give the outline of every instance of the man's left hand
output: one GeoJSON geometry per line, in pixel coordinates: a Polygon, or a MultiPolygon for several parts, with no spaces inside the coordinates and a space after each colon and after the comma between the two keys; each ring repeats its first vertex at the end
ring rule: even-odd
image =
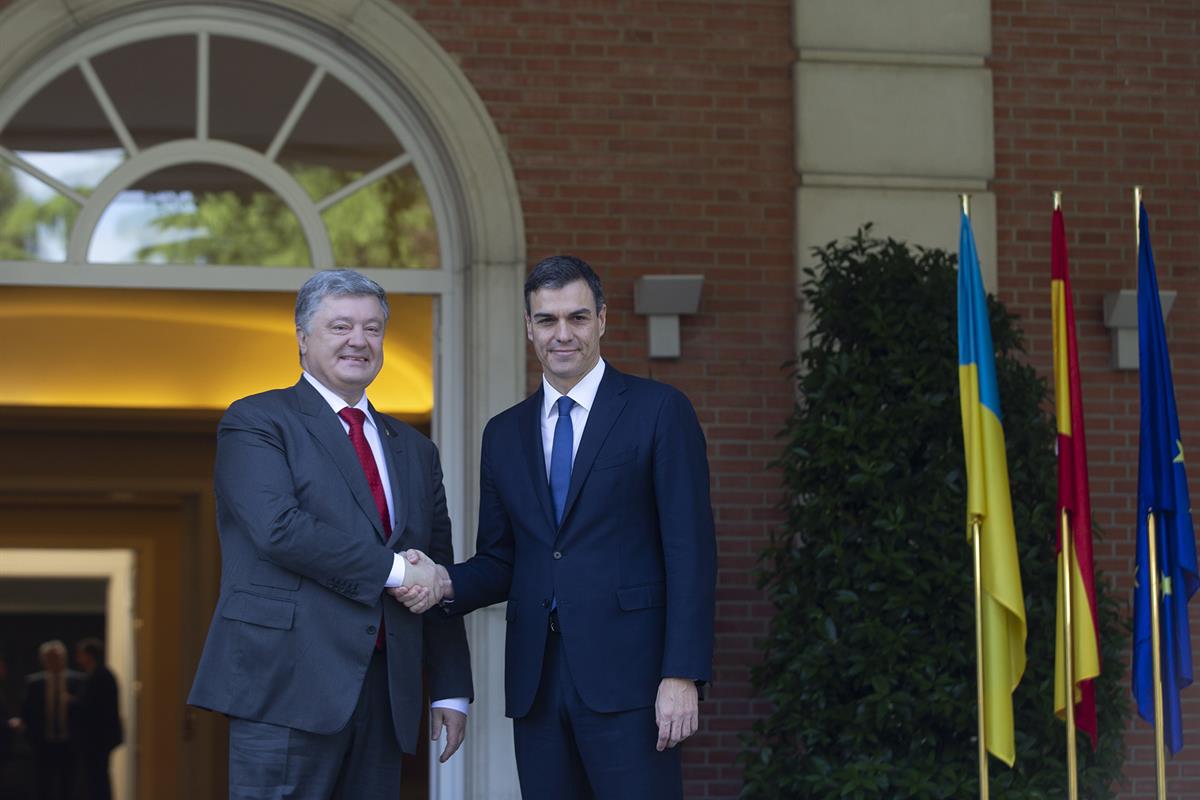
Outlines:
{"type": "Polygon", "coordinates": [[[663,678],[660,683],[655,704],[655,713],[658,730],[657,750],[662,751],[669,747],[674,747],[697,731],[698,727],[698,691],[693,680],[684,678],[663,678]]]}
{"type": "Polygon", "coordinates": [[[445,746],[439,757],[439,763],[444,763],[457,751],[464,740],[467,716],[450,708],[435,707],[430,710],[430,737],[433,742],[440,739],[441,728],[445,727],[447,736],[445,746]]]}

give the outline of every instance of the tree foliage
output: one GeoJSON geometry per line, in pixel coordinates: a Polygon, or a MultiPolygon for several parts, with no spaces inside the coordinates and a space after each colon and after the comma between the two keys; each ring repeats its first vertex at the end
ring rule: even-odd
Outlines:
{"type": "Polygon", "coordinates": [[[39,237],[54,228],[55,236],[65,242],[66,236],[80,208],[66,196],[56,195],[43,203],[21,193],[15,175],[16,169],[0,167],[0,260],[26,261],[37,257],[39,237]]]}
{"type": "MultiPolygon", "coordinates": [[[[787,492],[787,522],[762,556],[760,579],[776,609],[760,665],[753,670],[755,687],[774,707],[744,740],[745,798],[956,798],[978,796],[977,726],[971,552],[966,535],[963,451],[958,392],[954,258],[944,252],[871,238],[869,226],[849,240],[815,250],[820,268],[806,270],[804,294],[813,317],[807,347],[795,371],[799,399],[785,429],[781,467],[787,492]]],[[[1065,725],[1054,717],[1052,694],[1056,566],[1054,546],[1056,482],[1053,420],[1048,415],[1048,386],[1022,358],[1022,338],[1013,316],[989,297],[1028,626],[1027,669],[1014,698],[1017,759],[1013,770],[989,758],[993,796],[1007,800],[1066,795],[1065,725]]],[[[1079,735],[1080,795],[1090,799],[1112,797],[1123,760],[1122,732],[1128,711],[1121,656],[1127,639],[1106,581],[1097,579],[1103,675],[1096,683],[1101,737],[1096,753],[1079,735]]]]}
{"type": "MultiPolygon", "coordinates": [[[[269,266],[310,265],[309,245],[294,214],[276,194],[266,191],[226,191],[202,192],[182,208],[170,208],[177,200],[164,197],[164,212],[152,222],[159,231],[170,234],[165,242],[143,246],[137,258],[171,263],[246,264],[269,266]]],[[[367,185],[328,209],[323,215],[337,264],[349,266],[438,266],[438,244],[433,216],[416,171],[404,170],[367,185]]],[[[315,166],[296,166],[291,173],[313,198],[320,199],[336,192],[357,176],[344,171],[315,166]]]]}

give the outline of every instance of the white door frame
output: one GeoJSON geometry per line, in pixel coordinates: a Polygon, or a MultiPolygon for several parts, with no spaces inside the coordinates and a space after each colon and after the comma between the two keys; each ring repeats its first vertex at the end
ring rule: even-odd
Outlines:
{"type": "Polygon", "coordinates": [[[136,672],[135,618],[134,609],[136,562],[134,551],[130,549],[60,549],[0,548],[0,579],[28,578],[77,578],[102,580],[106,582],[105,616],[106,620],[106,660],[120,687],[120,712],[125,728],[125,742],[114,751],[111,760],[114,799],[133,800],[136,796],[136,777],[135,748],[128,744],[137,741],[137,704],[140,684],[136,672]]]}
{"type": "MultiPolygon", "coordinates": [[[[478,93],[453,59],[418,23],[388,0],[263,0],[254,5],[207,6],[257,17],[281,32],[320,23],[354,44],[341,52],[348,61],[374,64],[377,79],[387,84],[438,147],[445,170],[436,170],[429,194],[451,200],[457,227],[452,258],[444,248],[442,271],[364,270],[390,291],[432,291],[440,296],[435,344],[435,409],[432,432],[441,450],[456,553],[459,559],[473,554],[479,448],[483,428],[489,418],[524,395],[526,352],[521,314],[526,255],[522,210],[505,146],[478,93]]],[[[519,799],[509,722],[503,717],[503,610],[492,608],[472,615],[467,622],[477,694],[463,751],[444,766],[431,754],[431,799],[519,799]]],[[[153,5],[140,0],[76,0],[70,3],[16,0],[0,9],[0,92],[20,83],[27,68],[48,50],[123,13],[169,13],[174,4],[153,5]]],[[[91,265],[84,275],[69,266],[0,264],[0,283],[101,286],[146,286],[147,275],[132,267],[91,265]]],[[[306,275],[288,276],[295,286],[279,286],[279,271],[206,267],[207,274],[175,274],[168,288],[295,289],[306,275]]]]}

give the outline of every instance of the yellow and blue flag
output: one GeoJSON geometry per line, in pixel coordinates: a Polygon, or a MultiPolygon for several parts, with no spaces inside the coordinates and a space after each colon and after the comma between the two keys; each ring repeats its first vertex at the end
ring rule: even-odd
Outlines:
{"type": "Polygon", "coordinates": [[[1011,766],[1016,762],[1012,696],[1025,670],[1026,619],[1019,568],[993,346],[978,257],[968,216],[961,214],[958,289],[959,382],[967,477],[967,516],[968,536],[974,519],[981,523],[980,541],[984,701],[985,743],[988,751],[1011,766]]]}
{"type": "Polygon", "coordinates": [[[1132,686],[1140,717],[1154,724],[1154,688],[1147,515],[1155,515],[1157,561],[1161,594],[1160,617],[1164,740],[1173,755],[1183,747],[1180,691],[1193,682],[1188,603],[1200,584],[1183,449],[1146,211],[1143,204],[1139,208],[1138,301],[1140,395],[1140,425],[1136,569],[1134,603],[1132,686]]]}

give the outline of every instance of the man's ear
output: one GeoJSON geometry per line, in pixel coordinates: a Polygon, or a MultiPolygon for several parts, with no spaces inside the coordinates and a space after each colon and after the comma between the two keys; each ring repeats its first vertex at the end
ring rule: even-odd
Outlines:
{"type": "Polygon", "coordinates": [[[604,335],[606,328],[606,313],[607,307],[606,304],[600,307],[597,316],[598,322],[599,338],[604,335]]]}
{"type": "Polygon", "coordinates": [[[524,317],[527,339],[531,342],[533,341],[532,330],[532,321],[530,316],[527,312],[524,317]]]}

